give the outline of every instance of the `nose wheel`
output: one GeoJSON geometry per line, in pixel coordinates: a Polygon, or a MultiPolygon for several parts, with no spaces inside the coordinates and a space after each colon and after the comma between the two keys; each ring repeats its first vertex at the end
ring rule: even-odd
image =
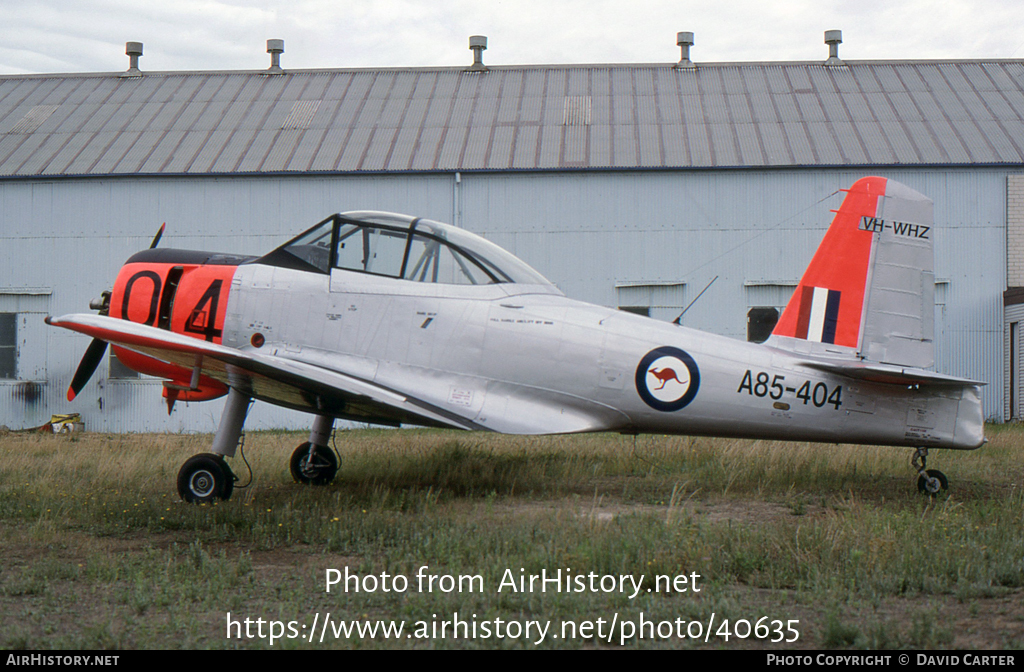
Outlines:
{"type": "Polygon", "coordinates": [[[926,469],[927,448],[921,447],[916,450],[911,461],[913,468],[918,472],[919,476],[917,483],[919,492],[935,497],[941,492],[948,490],[948,481],[945,475],[941,471],[933,469],[926,469]]]}
{"type": "Polygon", "coordinates": [[[194,456],[185,462],[178,474],[177,485],[179,494],[184,501],[191,503],[203,503],[212,502],[217,499],[226,500],[230,498],[234,488],[235,476],[222,456],[211,453],[205,453],[194,456]]]}
{"type": "Polygon", "coordinates": [[[293,452],[290,462],[290,469],[295,482],[313,485],[326,485],[333,481],[338,471],[338,460],[333,450],[325,446],[317,446],[307,441],[302,444],[293,452]]]}

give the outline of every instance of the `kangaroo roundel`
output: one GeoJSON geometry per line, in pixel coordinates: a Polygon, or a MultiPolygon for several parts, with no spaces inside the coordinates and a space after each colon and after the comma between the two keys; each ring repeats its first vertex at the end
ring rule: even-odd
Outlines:
{"type": "Polygon", "coordinates": [[[635,380],[637,392],[646,404],[657,410],[668,412],[680,410],[690,403],[696,395],[699,387],[700,379],[698,367],[692,357],[683,350],[668,346],[664,346],[651,351],[641,359],[636,371],[635,380]]]}

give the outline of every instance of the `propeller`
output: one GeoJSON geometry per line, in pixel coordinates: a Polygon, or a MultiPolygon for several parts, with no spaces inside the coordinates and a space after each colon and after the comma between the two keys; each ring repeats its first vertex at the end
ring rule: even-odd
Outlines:
{"type": "Polygon", "coordinates": [[[108,345],[106,341],[94,338],[88,347],[75,373],[67,393],[67,400],[71,402],[86,385],[105,354],[108,345]]]}
{"type": "MultiPolygon", "coordinates": [[[[74,375],[67,393],[67,401],[72,401],[80,392],[88,382],[105,354],[108,343],[95,337],[88,347],[74,375]]],[[[98,311],[100,315],[108,315],[111,295],[111,291],[103,291],[100,301],[90,301],[90,308],[98,311]]]]}
{"type": "Polygon", "coordinates": [[[149,249],[155,249],[157,246],[164,232],[166,225],[165,221],[160,227],[151,244],[149,249]]]}
{"type": "MultiPolygon", "coordinates": [[[[107,342],[95,337],[86,350],[74,375],[71,383],[67,392],[67,401],[72,401],[81,391],[89,381],[105,354],[108,346],[107,342]]],[[[109,314],[109,308],[111,292],[103,291],[100,301],[90,301],[90,308],[98,311],[100,315],[105,316],[109,314]]],[[[163,223],[153,239],[149,249],[157,248],[167,223],[163,223]]]]}

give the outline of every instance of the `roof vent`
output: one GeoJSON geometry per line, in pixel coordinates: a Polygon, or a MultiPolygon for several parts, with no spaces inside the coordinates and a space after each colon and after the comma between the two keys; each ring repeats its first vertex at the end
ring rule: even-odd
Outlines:
{"type": "Polygon", "coordinates": [[[271,63],[267,73],[276,74],[284,73],[280,65],[280,54],[284,53],[284,39],[267,39],[267,51],[271,56],[271,63]]]}
{"type": "Polygon", "coordinates": [[[476,72],[485,71],[489,69],[482,63],[482,52],[487,49],[487,36],[470,36],[469,41],[469,48],[474,52],[474,62],[467,70],[476,72]]]}
{"type": "Polygon", "coordinates": [[[838,52],[839,46],[842,42],[842,30],[829,30],[824,32],[824,41],[829,47],[829,58],[826,60],[825,65],[844,65],[843,61],[839,57],[838,52]]]}
{"type": "Polygon", "coordinates": [[[141,76],[142,72],[139,68],[139,59],[143,54],[143,42],[126,42],[126,55],[129,55],[130,63],[129,68],[123,76],[141,76]]]}
{"type": "Polygon", "coordinates": [[[681,58],[679,62],[675,67],[680,68],[691,68],[695,67],[694,63],[690,61],[689,52],[690,47],[694,45],[694,32],[677,32],[677,44],[681,50],[681,58]]]}

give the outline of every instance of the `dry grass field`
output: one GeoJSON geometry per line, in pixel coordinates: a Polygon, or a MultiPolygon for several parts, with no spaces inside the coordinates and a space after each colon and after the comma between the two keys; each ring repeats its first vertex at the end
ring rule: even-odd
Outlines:
{"type": "MultiPolygon", "coordinates": [[[[317,488],[292,484],[286,461],[304,434],[254,431],[245,440],[253,481],[226,502],[207,507],[181,504],[173,483],[184,459],[209,448],[209,435],[0,434],[0,647],[41,649],[266,648],[535,648],[619,646],[647,648],[1018,648],[1024,640],[1024,428],[989,426],[990,444],[975,452],[933,451],[928,463],[950,477],[951,494],[932,500],[917,493],[908,449],[692,438],[603,435],[534,438],[421,430],[354,430],[335,434],[342,468],[333,485],[317,488]],[[574,576],[627,577],[640,588],[513,592],[502,579],[561,570],[574,576]],[[402,637],[344,631],[339,623],[404,623],[402,637]],[[362,590],[324,589],[329,568],[363,577],[362,590]],[[445,593],[442,577],[479,577],[479,583],[445,593]],[[409,580],[408,589],[384,591],[384,574],[409,580]],[[417,572],[438,579],[432,589],[418,589],[417,572]],[[688,577],[689,584],[657,584],[655,577],[688,577]],[[439,631],[457,613],[466,626],[439,631]],[[240,623],[231,639],[227,611],[240,623]],[[538,629],[515,631],[528,621],[538,629]]],[[[244,462],[231,460],[241,487],[250,479],[244,462]]]]}

